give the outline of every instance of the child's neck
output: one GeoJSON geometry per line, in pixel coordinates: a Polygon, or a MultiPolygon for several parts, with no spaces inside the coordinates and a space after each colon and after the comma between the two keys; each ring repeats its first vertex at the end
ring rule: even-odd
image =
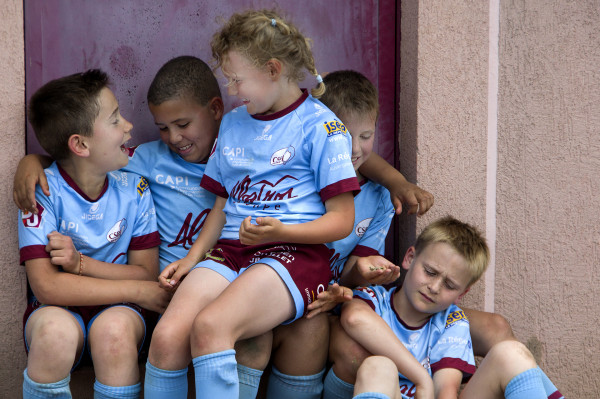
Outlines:
{"type": "Polygon", "coordinates": [[[402,287],[398,288],[393,297],[393,305],[397,315],[407,326],[415,328],[420,327],[427,323],[427,322],[434,314],[425,313],[418,311],[409,301],[402,287]]]}
{"type": "Polygon", "coordinates": [[[59,163],[60,167],[65,171],[78,187],[89,199],[94,200],[99,198],[103,191],[106,179],[106,173],[99,173],[97,169],[92,168],[85,162],[81,162],[78,160],[65,160],[60,162],[59,163]]]}

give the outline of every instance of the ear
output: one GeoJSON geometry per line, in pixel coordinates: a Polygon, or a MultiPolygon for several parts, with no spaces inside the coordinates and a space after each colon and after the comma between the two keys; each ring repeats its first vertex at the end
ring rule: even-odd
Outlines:
{"type": "Polygon", "coordinates": [[[459,295],[459,296],[454,302],[454,304],[458,305],[458,304],[465,295],[469,292],[470,288],[470,287],[466,289],[465,289],[463,293],[459,295]]]}
{"type": "Polygon", "coordinates": [[[272,80],[278,80],[282,73],[283,67],[282,63],[279,60],[275,59],[270,59],[266,64],[266,70],[272,80]]]}
{"type": "Polygon", "coordinates": [[[222,119],[224,112],[224,105],[223,101],[221,97],[213,97],[209,102],[208,106],[213,115],[215,121],[219,121],[222,119]]]}
{"type": "Polygon", "coordinates": [[[407,249],[401,265],[405,270],[409,270],[415,257],[415,250],[414,246],[412,246],[407,249]]]}
{"type": "Polygon", "coordinates": [[[89,157],[89,147],[87,137],[82,135],[74,134],[69,137],[68,142],[68,146],[70,151],[75,155],[81,157],[89,157]]]}

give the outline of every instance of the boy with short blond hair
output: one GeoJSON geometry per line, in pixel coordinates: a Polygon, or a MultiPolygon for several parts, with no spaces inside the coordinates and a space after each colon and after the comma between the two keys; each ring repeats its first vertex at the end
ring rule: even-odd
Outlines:
{"type": "MultiPolygon", "coordinates": [[[[407,272],[402,286],[389,289],[382,287],[368,287],[355,290],[354,299],[343,307],[341,322],[345,331],[373,355],[389,357],[400,374],[399,386],[394,397],[410,398],[416,395],[434,394],[436,398],[457,397],[462,383],[470,379],[460,398],[498,397],[517,398],[533,398],[560,397],[555,388],[546,390],[543,374],[525,346],[515,341],[504,341],[493,346],[480,367],[476,372],[468,319],[464,312],[455,305],[486,270],[489,259],[489,251],[484,238],[475,228],[452,217],[446,217],[429,224],[419,236],[415,245],[407,250],[402,265],[407,272]],[[417,361],[406,367],[403,358],[407,349],[417,361]],[[409,373],[419,376],[417,382],[404,376],[409,373]],[[421,379],[424,369],[431,379],[421,379]]],[[[371,387],[369,393],[362,390],[356,398],[389,397],[376,394],[384,391],[371,387]]],[[[372,363],[366,362],[364,367],[375,367],[372,363]]],[[[391,366],[378,364],[386,369],[391,366]]]]}
{"type": "Polygon", "coordinates": [[[158,237],[155,212],[147,181],[139,176],[123,172],[113,172],[128,163],[128,153],[124,145],[130,138],[131,124],[121,116],[116,98],[109,88],[107,75],[99,70],[90,70],[47,82],[31,97],[29,108],[29,119],[42,146],[56,161],[46,171],[52,196],[45,196],[39,188],[36,192],[36,213],[20,212],[19,233],[20,259],[25,265],[30,291],[29,303],[24,316],[24,336],[28,353],[28,364],[24,373],[23,398],[70,397],[69,382],[71,369],[78,364],[84,352],[89,348],[96,375],[95,398],[135,398],[142,389],[139,382],[138,351],[144,341],[146,326],[144,309],[161,312],[165,309],[170,295],[158,286],[158,237]]]}

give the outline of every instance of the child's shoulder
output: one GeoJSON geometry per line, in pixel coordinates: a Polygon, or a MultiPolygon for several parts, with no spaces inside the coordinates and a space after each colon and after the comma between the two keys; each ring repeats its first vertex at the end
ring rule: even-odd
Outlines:
{"type": "Polygon", "coordinates": [[[134,157],[153,158],[157,158],[164,155],[165,153],[169,153],[170,149],[168,147],[161,139],[147,142],[128,148],[129,154],[130,159],[134,157]]]}
{"type": "Polygon", "coordinates": [[[432,323],[437,326],[441,330],[449,329],[454,326],[469,326],[469,322],[467,317],[463,310],[457,306],[452,303],[448,308],[435,314],[432,318],[432,323]]]}
{"type": "Polygon", "coordinates": [[[112,189],[131,194],[135,193],[140,197],[145,196],[148,191],[149,187],[147,179],[136,173],[120,170],[108,172],[107,178],[109,182],[108,189],[112,189]]]}

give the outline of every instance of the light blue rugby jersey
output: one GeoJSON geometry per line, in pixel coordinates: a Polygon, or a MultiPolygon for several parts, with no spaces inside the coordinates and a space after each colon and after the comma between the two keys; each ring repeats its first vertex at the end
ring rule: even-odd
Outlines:
{"type": "Polygon", "coordinates": [[[160,140],[146,143],[130,149],[130,157],[129,164],[123,169],[142,175],[147,179],[151,189],[157,214],[158,230],[161,238],[160,253],[160,267],[161,271],[169,264],[186,256],[193,243],[196,239],[214,203],[215,195],[199,186],[207,164],[187,162],[177,154],[171,151],[167,145],[160,140]]]}
{"type": "Polygon", "coordinates": [[[391,202],[389,191],[383,186],[368,180],[362,180],[360,193],[354,197],[355,209],[355,221],[352,233],[345,238],[326,245],[331,249],[330,266],[333,273],[333,282],[338,282],[344,266],[350,255],[362,256],[383,255],[385,248],[385,241],[394,213],[394,208],[391,202]]]}
{"type": "Polygon", "coordinates": [[[19,220],[18,227],[21,262],[32,259],[50,257],[44,248],[48,241],[47,234],[54,231],[70,236],[77,250],[90,257],[104,262],[123,264],[127,264],[127,251],[147,249],[159,245],[159,238],[157,230],[155,209],[146,179],[131,173],[116,171],[108,174],[104,191],[97,200],[92,201],[83,194],[73,181],[57,164],[53,163],[46,171],[51,197],[45,197],[38,185],[36,189],[37,215],[19,212],[19,220]]]}
{"type": "MultiPolygon", "coordinates": [[[[476,370],[468,319],[462,310],[454,304],[444,311],[434,314],[427,323],[420,327],[415,328],[407,326],[401,321],[395,312],[392,299],[396,292],[395,286],[388,290],[380,285],[354,290],[354,296],[363,300],[373,308],[376,313],[380,315],[391,328],[404,345],[428,371],[430,375],[443,368],[452,368],[461,370],[465,379],[471,376],[476,370]]],[[[403,398],[413,398],[416,390],[414,384],[399,373],[400,383],[400,388],[403,398]]]]}
{"type": "Polygon", "coordinates": [[[346,128],[328,108],[304,91],[302,97],[288,108],[278,113],[261,116],[250,116],[244,107],[239,107],[225,115],[221,124],[219,135],[206,169],[201,185],[216,194],[228,198],[224,210],[227,219],[220,239],[239,239],[239,226],[245,217],[272,216],[287,224],[304,223],[316,219],[325,213],[324,201],[343,192],[358,191],[359,187],[351,161],[351,138],[346,128]]]}

